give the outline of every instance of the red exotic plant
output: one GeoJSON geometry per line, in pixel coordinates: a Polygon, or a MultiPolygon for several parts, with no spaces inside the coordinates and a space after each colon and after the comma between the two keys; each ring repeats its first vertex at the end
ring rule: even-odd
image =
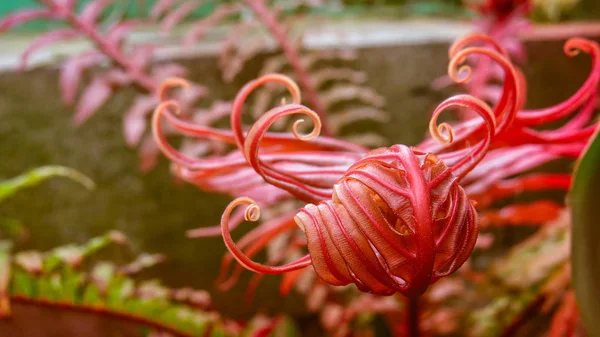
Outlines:
{"type": "MultiPolygon", "coordinates": [[[[244,137],[239,127],[241,110],[232,111],[232,123],[236,138],[249,163],[266,181],[287,191],[309,204],[296,214],[295,221],[306,234],[308,254],[298,260],[279,267],[266,266],[252,261],[235,245],[229,233],[229,215],[238,204],[250,204],[245,213],[245,219],[258,221],[259,207],[250,198],[238,198],[227,207],[222,220],[223,236],[228,249],[243,266],[254,271],[264,273],[278,273],[296,270],[312,264],[320,278],[333,285],[355,284],[360,290],[386,295],[399,292],[412,297],[422,294],[432,282],[455,271],[468,258],[477,238],[478,226],[476,211],[459,183],[485,155],[493,138],[502,133],[514,116],[519,99],[515,74],[510,72],[503,104],[493,111],[483,102],[471,96],[459,95],[446,100],[434,112],[430,127],[431,135],[443,145],[436,155],[428,151],[401,145],[373,150],[349,167],[335,183],[324,186],[321,176],[327,173],[326,169],[316,170],[311,181],[263,160],[259,153],[259,145],[269,126],[281,116],[300,113],[307,115],[316,123],[312,133],[298,138],[305,141],[314,138],[319,132],[319,120],[313,111],[291,104],[266,112],[244,137]],[[438,116],[446,109],[454,106],[468,107],[475,110],[483,119],[484,123],[474,124],[457,135],[449,124],[436,125],[438,116]]],[[[450,76],[458,80],[458,72],[455,66],[471,53],[484,53],[501,60],[506,60],[497,52],[480,48],[468,48],[458,53],[451,63],[450,76]]],[[[506,69],[511,70],[509,62],[505,62],[506,69]]]]}
{"type": "MultiPolygon", "coordinates": [[[[225,178],[228,194],[239,197],[226,208],[220,228],[229,253],[222,266],[228,267],[233,257],[245,268],[261,274],[286,273],[281,287],[284,293],[301,278],[303,268],[312,265],[321,281],[334,285],[355,284],[359,290],[384,295],[399,293],[415,298],[424,292],[431,283],[455,271],[467,260],[475,246],[479,229],[478,210],[482,212],[486,226],[507,213],[488,209],[495,201],[526,191],[569,188],[570,175],[537,173],[518,177],[516,175],[558,158],[578,156],[597,125],[590,125],[600,76],[600,51],[596,43],[582,39],[571,39],[565,45],[566,55],[573,56],[582,51],[592,56],[592,71],[583,86],[570,99],[546,109],[524,110],[525,80],[510,61],[507,52],[488,36],[472,34],[456,42],[450,49],[449,76],[456,81],[463,84],[470,79],[470,68],[461,64],[474,55],[490,59],[505,72],[502,93],[493,109],[474,96],[460,95],[449,98],[435,109],[430,125],[431,138],[415,147],[397,145],[368,152],[359,146],[325,137],[317,138],[321,122],[315,112],[299,104],[299,92],[294,83],[281,75],[266,75],[246,85],[235,99],[231,116],[232,132],[197,126],[180,120],[174,114],[178,107],[176,101],[166,100],[156,110],[153,124],[155,136],[163,151],[175,164],[176,169],[189,175],[191,180],[206,186],[225,178]],[[181,133],[195,137],[216,139],[239,147],[224,161],[186,157],[169,146],[162,135],[159,121],[163,115],[181,133]],[[267,112],[245,133],[241,126],[243,103],[253,90],[269,81],[283,84],[291,93],[294,103],[282,105],[267,112]],[[269,193],[292,195],[309,205],[296,212],[271,219],[252,230],[236,244],[231,237],[230,218],[258,221],[260,214],[259,204],[269,197],[269,193]],[[303,113],[315,123],[309,135],[299,135],[299,120],[294,125],[292,134],[266,132],[279,118],[303,113]],[[250,259],[282,234],[293,232],[297,225],[304,235],[289,235],[287,244],[264,265],[250,259]],[[471,108],[481,118],[466,120],[454,126],[444,123],[437,125],[437,117],[451,107],[471,108]],[[572,116],[570,120],[560,128],[538,131],[536,127],[572,116]],[[241,204],[249,205],[243,212],[232,213],[241,204]],[[305,246],[308,252],[298,257],[299,249],[305,246]],[[248,190],[257,200],[244,196],[248,190]]],[[[534,213],[514,221],[541,221],[538,207],[534,213]]],[[[227,283],[234,283],[241,269],[236,269],[227,283]]]]}
{"type": "MultiPolygon", "coordinates": [[[[515,176],[559,157],[576,158],[580,156],[585,145],[598,126],[597,122],[591,123],[597,102],[597,94],[600,75],[599,51],[596,43],[581,39],[570,39],[565,46],[566,55],[575,56],[579,50],[588,53],[592,56],[592,67],[590,75],[584,84],[573,96],[561,103],[546,109],[519,111],[515,120],[516,128],[500,139],[500,143],[511,146],[493,149],[464,182],[467,193],[477,201],[480,218],[480,229],[484,236],[480,236],[479,247],[484,249],[494,240],[494,232],[487,231],[493,227],[523,225],[543,225],[536,233],[484,268],[485,273],[463,273],[449,280],[454,284],[462,284],[462,290],[443,297],[446,304],[441,304],[440,296],[432,301],[426,299],[428,315],[423,324],[434,330],[439,326],[434,321],[454,321],[454,326],[469,321],[469,336],[514,336],[517,330],[537,316],[553,314],[547,336],[579,336],[578,325],[579,316],[576,304],[572,299],[572,290],[570,286],[569,241],[569,220],[566,216],[565,206],[558,202],[537,197],[535,201],[523,204],[513,201],[500,209],[493,209],[494,203],[518,194],[552,189],[566,191],[571,183],[571,173],[532,173],[515,176]],[[469,294],[475,292],[480,296],[483,291],[492,294],[488,305],[464,313],[469,294]],[[563,126],[552,130],[543,124],[557,121],[572,116],[563,126]],[[460,309],[446,303],[459,298],[461,302],[460,309]]],[[[427,295],[443,292],[444,285],[440,284],[427,295]]]]}
{"type": "MultiPolygon", "coordinates": [[[[582,102],[595,101],[591,94],[597,87],[599,73],[597,59],[600,54],[595,43],[580,39],[570,40],[565,46],[570,55],[575,48],[592,54],[594,58],[593,72],[583,88],[566,103],[541,111],[521,111],[524,101],[521,88],[524,84],[520,75],[514,68],[501,48],[486,36],[472,35],[453,45],[449,76],[460,82],[468,81],[468,76],[460,78],[457,67],[469,55],[477,54],[490,57],[504,69],[506,75],[502,96],[493,111],[483,102],[471,96],[459,95],[446,100],[435,109],[430,125],[431,139],[414,148],[401,145],[373,150],[349,167],[337,181],[324,190],[326,168],[313,173],[318,177],[310,180],[286,168],[282,169],[262,159],[259,148],[266,131],[275,120],[285,115],[303,113],[312,118],[317,126],[309,136],[302,136],[302,140],[311,139],[319,130],[316,115],[303,107],[292,105],[276,108],[266,113],[244,136],[239,128],[241,109],[232,111],[232,124],[236,138],[249,164],[268,182],[289,192],[303,201],[319,205],[308,205],[296,214],[295,220],[306,235],[309,254],[295,262],[279,267],[264,266],[249,260],[233,242],[229,234],[227,221],[233,208],[240,204],[251,204],[246,211],[246,219],[257,221],[258,207],[248,198],[237,199],[227,208],[222,221],[224,239],[228,248],[242,265],[257,272],[274,273],[294,270],[312,264],[321,278],[330,284],[339,285],[354,283],[359,289],[380,294],[399,292],[412,296],[421,294],[431,282],[456,270],[469,257],[477,236],[476,213],[460,182],[473,189],[492,188],[485,176],[468,176],[491,148],[497,148],[493,161],[497,166],[516,162],[501,151],[539,144],[550,158],[568,155],[577,155],[596,126],[576,127],[589,111],[584,111],[562,129],[536,132],[529,127],[557,119],[570,113],[582,102]],[[453,128],[445,123],[437,126],[437,117],[447,108],[457,106],[471,108],[483,118],[483,122],[471,119],[453,128]],[[493,48],[466,47],[474,42],[489,43],[493,48]]],[[[530,158],[535,166],[548,158],[530,158]]],[[[521,161],[521,169],[532,166],[521,161]]],[[[546,179],[561,185],[563,180],[546,179]]]]}

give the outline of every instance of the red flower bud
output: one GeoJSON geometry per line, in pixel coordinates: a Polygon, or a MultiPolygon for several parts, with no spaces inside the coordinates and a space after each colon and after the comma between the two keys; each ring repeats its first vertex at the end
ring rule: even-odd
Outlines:
{"type": "MultiPolygon", "coordinates": [[[[444,143],[452,142],[454,132],[448,124],[435,125],[438,115],[449,106],[460,106],[473,109],[485,120],[486,136],[466,151],[460,150],[444,155],[452,157],[454,165],[449,166],[433,154],[400,145],[373,150],[351,166],[333,187],[331,199],[308,205],[296,214],[295,221],[306,235],[309,254],[295,262],[277,267],[265,266],[252,261],[234,243],[229,232],[229,216],[235,206],[243,203],[250,204],[246,211],[246,220],[258,221],[259,207],[249,198],[238,198],[229,205],[222,219],[222,231],[225,243],[235,258],[246,268],[263,273],[277,273],[302,268],[312,263],[318,275],[326,282],[333,285],[355,284],[362,291],[385,295],[401,292],[409,296],[417,296],[423,293],[432,282],[453,272],[465,262],[473,249],[478,233],[477,213],[459,182],[484,156],[489,146],[492,135],[496,132],[494,114],[485,103],[470,96],[459,95],[444,101],[434,112],[430,127],[433,137],[444,143]]],[[[319,126],[319,118],[309,110],[292,107],[279,108],[266,113],[248,133],[248,138],[241,138],[249,163],[268,181],[301,197],[306,197],[321,191],[315,191],[298,180],[263,164],[258,156],[258,145],[266,130],[276,119],[290,114],[303,113],[312,118],[316,126],[311,134],[302,138],[314,137],[319,126]]]]}
{"type": "Polygon", "coordinates": [[[306,234],[313,264],[318,275],[329,284],[340,285],[355,283],[360,290],[383,295],[389,295],[398,292],[413,296],[422,294],[432,282],[453,272],[465,262],[474,247],[478,230],[478,223],[476,213],[465,192],[447,166],[433,154],[429,154],[401,145],[396,145],[390,148],[374,150],[348,170],[342,179],[335,185],[332,200],[323,201],[316,206],[311,204],[301,209],[296,216],[296,221],[306,234]]]}

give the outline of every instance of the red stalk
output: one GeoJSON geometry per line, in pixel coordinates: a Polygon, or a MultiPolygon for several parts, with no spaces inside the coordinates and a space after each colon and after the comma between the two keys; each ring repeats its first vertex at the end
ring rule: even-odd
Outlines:
{"type": "Polygon", "coordinates": [[[114,44],[110,43],[100,35],[101,34],[87,23],[81,20],[72,12],[67,12],[65,16],[66,20],[70,22],[73,26],[86,35],[95,44],[97,48],[131,76],[135,83],[149,93],[154,93],[157,87],[152,78],[143,73],[136,65],[128,60],[126,56],[122,54],[114,44]]]}
{"type": "Polygon", "coordinates": [[[131,76],[135,83],[149,93],[154,93],[157,87],[152,78],[143,73],[136,65],[128,60],[126,55],[122,54],[120,50],[115,45],[104,38],[94,27],[80,19],[72,10],[64,10],[52,1],[46,0],[41,0],[39,1],[55,11],[60,12],[64,15],[64,19],[70,23],[75,28],[89,38],[99,50],[131,76]]]}
{"type": "Polygon", "coordinates": [[[405,300],[406,306],[405,312],[406,314],[406,336],[411,337],[420,337],[419,322],[419,297],[410,297],[405,300]]]}

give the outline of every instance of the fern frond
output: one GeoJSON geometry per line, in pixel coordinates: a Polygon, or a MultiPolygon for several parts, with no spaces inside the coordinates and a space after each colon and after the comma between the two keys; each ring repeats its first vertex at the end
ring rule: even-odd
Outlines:
{"type": "MultiPolygon", "coordinates": [[[[31,56],[43,47],[73,39],[84,39],[92,43],[93,50],[67,58],[61,67],[59,84],[62,98],[65,104],[74,106],[75,111],[73,120],[76,125],[81,125],[91,118],[115,93],[124,88],[134,86],[140,93],[134,104],[124,117],[125,138],[128,145],[135,147],[146,132],[146,120],[158,101],[154,96],[163,80],[173,76],[185,76],[187,69],[172,63],[158,65],[153,63],[156,47],[155,43],[129,44],[126,38],[134,29],[151,22],[151,20],[125,19],[109,15],[120,4],[113,0],[96,0],[88,2],[78,13],[74,1],[45,0],[40,2],[43,9],[27,9],[12,13],[0,20],[0,32],[34,20],[48,20],[61,22],[68,27],[54,29],[37,37],[21,56],[20,70],[25,69],[31,56]],[[91,79],[88,83],[84,83],[85,74],[89,74],[91,79]]],[[[170,18],[171,24],[176,24],[184,13],[168,1],[159,1],[153,11],[158,16],[165,15],[164,21],[170,18]]],[[[192,103],[205,97],[207,93],[207,89],[197,84],[192,88],[196,95],[192,103]]]]}

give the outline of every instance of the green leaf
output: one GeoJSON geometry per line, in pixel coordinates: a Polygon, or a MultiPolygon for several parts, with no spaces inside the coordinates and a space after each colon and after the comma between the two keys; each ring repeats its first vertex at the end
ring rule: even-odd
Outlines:
{"type": "Polygon", "coordinates": [[[62,259],[57,255],[53,254],[46,256],[43,262],[43,269],[44,273],[49,273],[53,271],[59,267],[62,263],[62,259]]]}
{"type": "Polygon", "coordinates": [[[86,286],[83,296],[82,301],[83,304],[90,305],[98,305],[102,303],[100,292],[98,288],[95,284],[90,284],[86,286]]]}
{"type": "Polygon", "coordinates": [[[135,290],[135,286],[133,280],[126,278],[115,276],[111,281],[107,290],[107,305],[112,308],[119,308],[123,306],[125,301],[132,296],[135,290]]]}
{"type": "Polygon", "coordinates": [[[11,292],[18,295],[29,296],[29,297],[34,296],[34,277],[30,274],[26,272],[20,270],[16,270],[13,275],[12,282],[12,288],[11,292]]]}
{"type": "MultiPolygon", "coordinates": [[[[216,320],[217,328],[209,334],[215,337],[222,336],[224,332],[220,318],[215,318],[215,312],[208,312],[177,301],[171,297],[172,289],[168,288],[156,281],[137,282],[122,271],[135,272],[140,268],[144,268],[163,259],[158,255],[143,254],[135,259],[133,264],[117,265],[111,262],[93,261],[93,266],[85,265],[86,261],[83,257],[87,255],[93,255],[107,245],[112,243],[123,244],[127,243],[126,237],[120,232],[110,232],[103,236],[92,239],[82,245],[69,245],[53,249],[48,252],[28,251],[16,253],[12,259],[8,259],[12,272],[9,287],[9,293],[14,296],[18,296],[35,303],[40,301],[61,303],[78,308],[98,308],[129,319],[133,321],[140,319],[150,320],[164,325],[188,335],[201,336],[206,332],[207,324],[216,320]]],[[[2,259],[2,241],[0,241],[0,263],[2,259]]]]}
{"type": "Polygon", "coordinates": [[[600,317],[600,226],[598,213],[600,204],[600,138],[598,130],[577,165],[575,172],[574,181],[569,196],[571,209],[572,231],[572,251],[571,255],[573,286],[575,290],[578,305],[585,325],[588,330],[590,336],[600,336],[600,326],[596,320],[600,317]]]}
{"type": "Polygon", "coordinates": [[[62,299],[72,303],[77,303],[79,300],[78,292],[79,288],[83,281],[83,275],[80,273],[74,270],[69,266],[65,266],[61,276],[62,288],[62,299]]]}
{"type": "Polygon", "coordinates": [[[54,301],[60,299],[57,295],[55,290],[55,286],[53,283],[51,278],[46,276],[37,278],[35,285],[37,286],[37,297],[46,300],[54,301]]]}
{"type": "Polygon", "coordinates": [[[36,168],[14,178],[0,182],[0,202],[9,197],[21,189],[28,187],[34,186],[49,178],[57,176],[68,177],[78,182],[88,189],[92,190],[95,186],[94,182],[89,178],[76,170],[67,167],[59,166],[41,166],[43,167],[36,168]]]}

